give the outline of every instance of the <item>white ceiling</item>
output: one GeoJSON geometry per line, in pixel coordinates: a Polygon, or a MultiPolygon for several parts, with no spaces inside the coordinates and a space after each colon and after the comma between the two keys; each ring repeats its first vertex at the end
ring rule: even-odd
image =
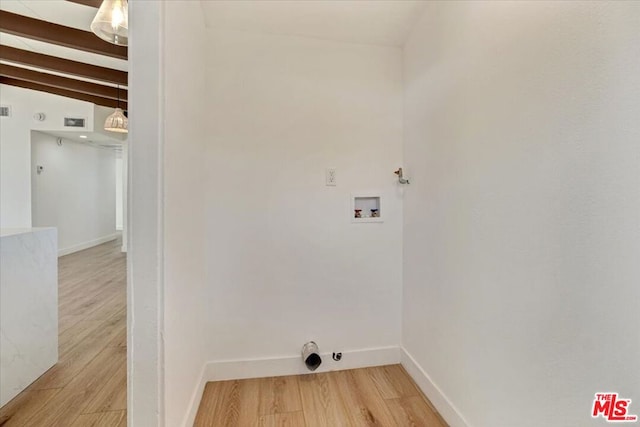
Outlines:
{"type": "Polygon", "coordinates": [[[61,0],[0,0],[0,9],[10,12],[66,26],[88,31],[91,23],[98,9],[87,6],[61,0]]]}
{"type": "Polygon", "coordinates": [[[110,137],[98,132],[88,132],[66,131],[47,131],[40,133],[44,133],[67,140],[92,146],[98,148],[120,152],[122,149],[124,142],[120,140],[110,137]],[[86,138],[80,138],[80,135],[86,136],[86,138]]]}
{"type": "Polygon", "coordinates": [[[348,42],[397,46],[403,45],[413,25],[423,10],[427,2],[423,0],[241,0],[200,0],[205,17],[205,22],[208,28],[286,35],[294,35],[348,42]]]}
{"type": "Polygon", "coordinates": [[[127,61],[119,59],[65,47],[16,36],[4,33],[0,33],[0,44],[17,48],[58,57],[76,61],[105,67],[124,71],[128,70],[127,61]]]}
{"type": "MultiPolygon", "coordinates": [[[[90,30],[90,25],[97,11],[95,8],[62,0],[0,0],[0,9],[10,12],[66,26],[88,31],[90,30]]],[[[86,63],[120,70],[127,71],[127,61],[64,47],[3,33],[0,33],[0,44],[26,50],[86,63]]]]}
{"type": "MultiPolygon", "coordinates": [[[[426,4],[424,0],[201,0],[207,27],[213,28],[286,35],[295,35],[349,42],[397,46],[402,46],[412,27],[426,4]]],[[[97,9],[63,0],[0,0],[0,9],[11,12],[88,31],[97,9]]],[[[0,32],[0,44],[86,63],[127,71],[127,61],[6,34],[0,32]]]]}

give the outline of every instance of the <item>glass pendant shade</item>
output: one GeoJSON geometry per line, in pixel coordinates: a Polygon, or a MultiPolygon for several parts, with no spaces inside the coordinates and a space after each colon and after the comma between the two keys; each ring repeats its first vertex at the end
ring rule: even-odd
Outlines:
{"type": "Polygon", "coordinates": [[[92,32],[102,39],[110,43],[118,45],[127,46],[128,42],[128,0],[104,0],[90,26],[92,32]]]}
{"type": "Polygon", "coordinates": [[[128,119],[124,114],[122,109],[116,108],[114,112],[109,116],[105,119],[104,129],[108,131],[120,133],[128,133],[128,119]]]}

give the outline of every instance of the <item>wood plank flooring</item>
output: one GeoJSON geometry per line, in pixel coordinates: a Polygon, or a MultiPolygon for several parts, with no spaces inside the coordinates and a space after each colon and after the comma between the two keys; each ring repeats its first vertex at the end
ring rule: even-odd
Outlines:
{"type": "Polygon", "coordinates": [[[117,240],[99,246],[59,258],[59,362],[25,390],[0,409],[0,427],[126,427],[126,257],[120,252],[121,242],[117,240]]]}
{"type": "MultiPolygon", "coordinates": [[[[120,241],[115,241],[59,258],[59,363],[0,410],[0,427],[126,427],[126,274],[125,257],[120,251],[120,241]]],[[[395,426],[440,427],[447,426],[400,365],[297,376],[216,382],[207,383],[195,423],[196,427],[285,427],[395,426]]]]}
{"type": "Polygon", "coordinates": [[[195,422],[195,427],[306,427],[376,426],[385,427],[446,427],[447,425],[400,365],[378,367],[296,376],[213,382],[207,383],[195,422]]]}

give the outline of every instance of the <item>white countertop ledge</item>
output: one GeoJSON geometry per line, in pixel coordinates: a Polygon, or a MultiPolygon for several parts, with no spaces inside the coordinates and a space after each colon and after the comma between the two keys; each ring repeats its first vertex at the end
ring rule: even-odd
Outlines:
{"type": "Polygon", "coordinates": [[[32,228],[0,228],[0,237],[7,237],[16,235],[32,233],[45,230],[50,230],[55,228],[53,227],[36,227],[32,228]]]}

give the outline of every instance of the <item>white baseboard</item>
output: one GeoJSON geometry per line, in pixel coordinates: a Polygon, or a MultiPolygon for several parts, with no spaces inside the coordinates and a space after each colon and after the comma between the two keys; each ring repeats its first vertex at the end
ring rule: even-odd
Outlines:
{"type": "Polygon", "coordinates": [[[66,248],[58,249],[58,257],[64,256],[73,253],[96,246],[117,239],[120,233],[115,233],[115,234],[104,236],[100,238],[78,244],[66,248]]]}
{"type": "Polygon", "coordinates": [[[206,383],[212,381],[255,378],[307,374],[393,364],[401,363],[401,351],[399,347],[380,347],[343,352],[341,361],[334,361],[331,353],[321,353],[322,363],[316,371],[311,372],[306,368],[299,355],[276,358],[251,359],[247,360],[233,360],[215,361],[206,363],[201,372],[201,376],[192,396],[189,409],[182,425],[184,427],[189,427],[193,426],[199,405],[206,383]]]}
{"type": "Polygon", "coordinates": [[[322,363],[316,371],[310,372],[303,363],[300,355],[278,358],[271,358],[244,360],[233,360],[210,362],[205,373],[209,381],[217,381],[233,379],[241,379],[316,373],[365,367],[400,363],[400,347],[384,347],[380,348],[365,349],[343,352],[342,358],[339,362],[332,359],[332,353],[321,353],[322,363]]]}
{"type": "Polygon", "coordinates": [[[450,427],[471,427],[458,410],[410,354],[403,347],[401,350],[401,363],[405,369],[426,396],[431,402],[450,427]]]}
{"type": "Polygon", "coordinates": [[[208,363],[203,366],[201,370],[198,382],[190,400],[188,410],[186,415],[181,426],[184,427],[193,427],[197,413],[204,391],[207,382],[208,382],[207,378],[205,374],[207,370],[208,363]]]}

